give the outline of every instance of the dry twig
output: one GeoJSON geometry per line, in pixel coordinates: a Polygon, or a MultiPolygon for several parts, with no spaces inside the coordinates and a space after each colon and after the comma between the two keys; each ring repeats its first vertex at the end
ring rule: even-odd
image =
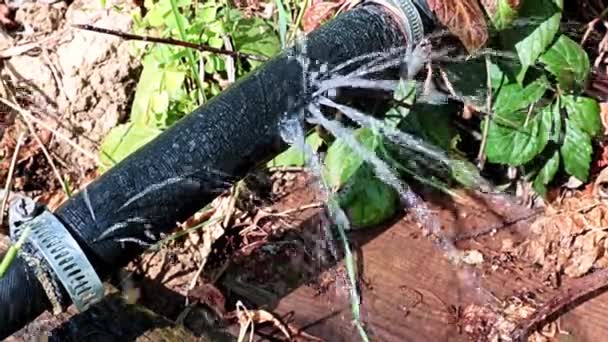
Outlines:
{"type": "Polygon", "coordinates": [[[511,334],[512,341],[525,342],[530,334],[548,320],[553,318],[568,307],[579,302],[594,296],[599,291],[608,287],[608,269],[603,269],[582,278],[577,279],[564,291],[558,294],[552,298],[541,307],[528,319],[520,323],[511,334]]]}
{"type": "Polygon", "coordinates": [[[13,176],[15,168],[17,163],[19,151],[23,142],[25,138],[25,133],[21,132],[17,140],[17,143],[14,151],[6,181],[3,198],[2,197],[2,202],[0,208],[0,226],[4,221],[4,215],[8,201],[12,184],[13,176]]]}
{"type": "Polygon", "coordinates": [[[204,52],[208,52],[227,55],[234,57],[241,57],[248,58],[252,60],[263,61],[267,59],[265,57],[236,51],[214,48],[209,46],[178,40],[171,38],[165,38],[145,36],[132,34],[125,32],[88,25],[76,24],[73,27],[85,30],[119,37],[125,40],[130,40],[148,42],[165,44],[179,46],[193,49],[204,52]]]}

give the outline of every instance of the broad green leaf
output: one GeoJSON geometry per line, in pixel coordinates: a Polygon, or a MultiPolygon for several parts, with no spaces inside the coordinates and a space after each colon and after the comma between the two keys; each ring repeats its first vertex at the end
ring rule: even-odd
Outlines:
{"type": "Polygon", "coordinates": [[[509,114],[516,111],[524,109],[540,100],[547,90],[548,88],[548,81],[543,77],[541,77],[524,88],[517,83],[514,83],[503,86],[496,97],[493,108],[496,115],[509,114]]]}
{"type": "MultiPolygon", "coordinates": [[[[364,163],[363,158],[352,150],[347,143],[340,139],[336,139],[332,145],[328,149],[325,159],[325,165],[324,172],[326,181],[331,189],[338,189],[346,183],[357,171],[364,163]]],[[[381,137],[375,133],[370,129],[364,128],[360,128],[355,131],[355,139],[365,148],[373,152],[381,144],[381,137]]]]}
{"type": "Polygon", "coordinates": [[[165,25],[165,21],[171,11],[170,3],[166,1],[162,1],[151,7],[151,8],[146,14],[143,19],[143,21],[148,23],[152,27],[161,27],[165,25]]]}
{"type": "Polygon", "coordinates": [[[223,21],[214,21],[204,26],[205,30],[211,32],[209,33],[214,33],[221,36],[222,35],[226,33],[227,33],[227,31],[223,21]]]}
{"type": "Polygon", "coordinates": [[[584,85],[590,70],[590,62],[587,54],[580,45],[565,35],[561,35],[555,43],[540,57],[540,61],[545,65],[545,69],[556,77],[561,88],[565,90],[570,90],[576,87],[580,88],[584,85]]]}
{"type": "Polygon", "coordinates": [[[560,156],[559,151],[556,150],[551,157],[545,164],[541,169],[537,175],[533,183],[533,188],[540,194],[544,196],[546,192],[546,187],[553,179],[558,170],[560,161],[560,156]]]}
{"type": "MultiPolygon", "coordinates": [[[[267,167],[274,167],[297,166],[302,166],[306,163],[304,152],[295,146],[293,145],[286,150],[267,163],[267,167]]],[[[305,141],[308,146],[310,147],[313,152],[316,152],[323,143],[323,140],[317,132],[314,132],[307,137],[305,141]]]]}
{"type": "Polygon", "coordinates": [[[396,106],[392,108],[387,111],[385,120],[386,124],[392,127],[397,127],[402,120],[407,117],[410,111],[406,106],[413,106],[416,94],[416,86],[415,82],[411,82],[406,80],[400,80],[394,93],[393,98],[397,101],[406,105],[405,106],[397,104],[396,106]]]}
{"type": "Polygon", "coordinates": [[[220,49],[224,44],[224,42],[222,38],[218,36],[213,36],[208,39],[208,45],[213,48],[220,49]]]}
{"type": "Polygon", "coordinates": [[[182,89],[186,74],[184,71],[173,68],[168,67],[163,69],[162,76],[162,84],[163,88],[168,94],[170,98],[173,98],[179,95],[179,94],[182,89]]]}
{"type": "Polygon", "coordinates": [[[451,146],[450,144],[456,134],[456,132],[450,120],[450,109],[444,106],[422,105],[417,104],[415,109],[407,117],[400,126],[404,130],[419,137],[425,141],[437,146],[447,151],[451,146]]]}
{"type": "Polygon", "coordinates": [[[587,97],[566,95],[560,97],[562,103],[568,114],[568,117],[572,124],[592,137],[596,136],[601,132],[602,126],[600,115],[600,108],[599,104],[596,100],[587,97]]]}
{"type": "Polygon", "coordinates": [[[394,215],[398,207],[398,195],[395,190],[377,178],[368,166],[362,166],[349,181],[348,185],[340,192],[339,199],[340,205],[345,211],[350,220],[353,229],[359,229],[377,225],[382,223],[394,215]]]}
{"type": "Polygon", "coordinates": [[[530,161],[536,156],[542,152],[549,140],[549,135],[551,131],[553,118],[552,111],[545,108],[527,120],[527,112],[520,111],[507,114],[496,115],[491,121],[487,141],[486,154],[490,162],[505,164],[516,166],[522,165],[530,161]]]}
{"type": "Polygon", "coordinates": [[[159,68],[158,64],[150,61],[146,61],[137,86],[131,110],[130,118],[133,123],[138,126],[148,126],[161,127],[165,124],[158,125],[157,114],[162,112],[162,108],[168,108],[170,100],[175,98],[179,98],[182,85],[185,79],[185,72],[167,67],[163,69],[159,68]]]}
{"type": "Polygon", "coordinates": [[[225,70],[225,62],[223,58],[217,55],[209,55],[205,57],[205,61],[204,68],[206,73],[211,74],[225,70]]]}
{"type": "Polygon", "coordinates": [[[162,72],[155,63],[149,62],[151,63],[145,63],[136,88],[131,110],[130,117],[131,121],[135,123],[139,126],[146,126],[149,122],[151,110],[151,104],[150,104],[152,97],[159,89],[163,77],[162,72]]]}
{"type": "Polygon", "coordinates": [[[280,51],[280,41],[273,29],[268,23],[258,18],[240,20],[231,34],[235,44],[235,49],[241,52],[255,54],[270,57],[274,55],[280,51]]]}
{"type": "Polygon", "coordinates": [[[556,143],[559,143],[562,135],[562,122],[563,120],[561,112],[561,106],[559,97],[552,106],[552,130],[550,140],[556,143]]]}
{"type": "Polygon", "coordinates": [[[567,173],[575,177],[579,180],[583,182],[587,181],[589,172],[592,154],[591,137],[570,120],[566,119],[566,130],[563,144],[560,149],[564,164],[564,167],[567,173]]]}
{"type": "Polygon", "coordinates": [[[102,142],[100,149],[100,160],[103,165],[112,165],[122,160],[135,151],[156,137],[161,131],[155,128],[143,127],[136,127],[131,123],[119,125],[113,128],[102,142]]]}
{"type": "Polygon", "coordinates": [[[186,7],[190,7],[192,4],[192,0],[176,0],[176,3],[177,7],[181,8],[186,7]]]}
{"type": "Polygon", "coordinates": [[[450,174],[458,183],[468,188],[475,188],[482,185],[485,181],[481,175],[478,168],[474,164],[469,161],[465,159],[460,159],[454,158],[449,161],[450,174]]]}
{"type": "Polygon", "coordinates": [[[506,74],[501,69],[498,64],[492,63],[491,62],[490,69],[490,79],[492,87],[495,90],[499,89],[507,84],[509,81],[506,74]]]}
{"type": "Polygon", "coordinates": [[[495,28],[499,31],[503,30],[509,26],[517,16],[517,10],[519,6],[520,2],[519,0],[481,0],[481,2],[484,7],[486,12],[495,28]]]}
{"type": "Polygon", "coordinates": [[[189,20],[183,15],[183,14],[179,13],[177,15],[173,14],[165,16],[164,22],[167,27],[173,30],[175,30],[175,34],[178,38],[179,36],[178,25],[177,20],[179,20],[181,24],[181,27],[186,27],[190,26],[189,20]]]}
{"type": "MultiPolygon", "coordinates": [[[[530,32],[525,32],[526,36],[522,39],[515,39],[518,41],[515,45],[515,49],[521,62],[522,67],[517,77],[518,83],[523,83],[525,75],[530,66],[534,65],[539,56],[544,53],[551,44],[559,29],[559,25],[561,20],[561,11],[562,5],[561,1],[545,0],[525,0],[521,10],[521,17],[533,21],[540,21],[537,25],[535,24],[530,32]]],[[[524,28],[519,28],[514,32],[524,32],[524,28]]]]}
{"type": "Polygon", "coordinates": [[[156,91],[151,94],[150,106],[150,110],[155,114],[162,113],[166,113],[169,107],[169,94],[165,91],[156,91]]]}
{"type": "Polygon", "coordinates": [[[443,68],[447,77],[458,96],[466,97],[468,101],[480,106],[485,105],[485,90],[483,96],[480,98],[480,89],[485,89],[487,86],[487,68],[485,58],[472,58],[465,63],[447,63],[443,68]]]}
{"type": "Polygon", "coordinates": [[[211,5],[207,5],[203,7],[198,9],[196,19],[197,22],[204,23],[210,23],[216,20],[216,17],[218,9],[217,5],[213,4],[211,5]]]}

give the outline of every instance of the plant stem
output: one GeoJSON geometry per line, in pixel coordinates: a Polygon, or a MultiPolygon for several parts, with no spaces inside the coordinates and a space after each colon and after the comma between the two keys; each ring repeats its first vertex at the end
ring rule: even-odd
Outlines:
{"type": "MultiPolygon", "coordinates": [[[[186,54],[191,71],[193,77],[197,86],[199,95],[199,104],[206,102],[203,86],[199,72],[197,68],[197,63],[193,53],[190,49],[186,49],[186,54]]],[[[177,5],[176,0],[170,0],[171,7],[181,39],[184,40],[186,39],[185,29],[180,19],[180,14],[177,5]]]]}
{"type": "Polygon", "coordinates": [[[1,263],[0,264],[0,278],[3,278],[12,263],[16,257],[18,252],[25,242],[25,241],[29,235],[32,227],[28,225],[22,233],[18,241],[14,245],[10,246],[1,263]]]}
{"type": "Polygon", "coordinates": [[[295,25],[288,38],[289,42],[293,41],[300,25],[305,11],[308,6],[308,0],[304,0],[303,4],[302,5],[299,10],[296,20],[294,24],[295,25]]]}
{"type": "MultiPolygon", "coordinates": [[[[338,232],[344,248],[344,261],[350,284],[350,289],[351,309],[353,316],[353,321],[358,331],[361,338],[364,342],[369,342],[369,339],[361,321],[360,314],[360,296],[358,291],[356,269],[349,242],[342,224],[336,224],[338,232]]],[[[331,194],[328,199],[328,207],[339,207],[339,203],[331,194]]],[[[333,211],[331,208],[329,212],[333,211]]]]}
{"type": "Polygon", "coordinates": [[[287,12],[286,12],[284,4],[283,4],[282,0],[276,0],[276,3],[278,11],[278,19],[279,33],[281,44],[282,49],[286,48],[286,44],[287,36],[286,38],[287,30],[287,12]]]}
{"type": "Polygon", "coordinates": [[[4,193],[0,207],[0,225],[2,225],[4,221],[4,215],[10,194],[11,189],[14,171],[17,163],[19,151],[25,137],[25,133],[21,132],[17,140],[17,142],[9,168],[9,171],[7,177],[4,193]]]}
{"type": "Polygon", "coordinates": [[[492,98],[492,93],[491,70],[491,61],[489,56],[485,56],[486,71],[487,77],[487,88],[486,111],[488,114],[484,119],[484,124],[481,143],[477,159],[478,159],[478,166],[480,170],[483,170],[485,163],[486,156],[485,155],[485,151],[487,143],[487,136],[488,136],[491,118],[492,98]]]}

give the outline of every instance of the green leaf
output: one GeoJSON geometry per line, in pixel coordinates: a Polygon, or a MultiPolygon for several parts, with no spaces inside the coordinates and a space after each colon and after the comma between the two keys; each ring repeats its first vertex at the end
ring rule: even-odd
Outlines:
{"type": "Polygon", "coordinates": [[[161,1],[154,5],[146,14],[143,19],[145,23],[146,21],[150,27],[160,27],[165,26],[165,21],[171,10],[170,3],[166,1],[161,1]]]}
{"type": "Polygon", "coordinates": [[[232,33],[232,37],[234,41],[236,50],[245,53],[255,54],[270,57],[274,55],[280,51],[280,42],[272,27],[266,22],[258,18],[240,20],[232,33]]]}
{"type": "Polygon", "coordinates": [[[415,135],[428,142],[446,150],[450,149],[456,132],[449,118],[451,114],[449,108],[430,105],[423,105],[417,104],[415,108],[407,117],[399,127],[404,130],[415,135]]]}
{"type": "Polygon", "coordinates": [[[530,161],[543,151],[549,140],[549,135],[551,131],[553,119],[553,114],[550,106],[545,108],[528,120],[527,119],[527,112],[520,111],[507,114],[496,115],[491,122],[488,134],[486,154],[490,162],[505,164],[516,166],[522,165],[530,161]]]}
{"type": "Polygon", "coordinates": [[[213,36],[208,39],[208,45],[213,48],[220,49],[224,44],[224,42],[222,38],[218,36],[213,36]]]}
{"type": "Polygon", "coordinates": [[[503,86],[496,97],[493,108],[494,112],[498,115],[512,113],[516,111],[524,109],[540,100],[547,90],[548,88],[548,83],[545,77],[541,77],[524,88],[517,83],[514,83],[503,86]]]}
{"type": "Polygon", "coordinates": [[[350,220],[353,229],[359,229],[377,225],[382,223],[391,217],[396,213],[398,206],[398,194],[394,189],[377,178],[370,169],[371,168],[363,165],[349,181],[347,186],[339,193],[339,201],[340,205],[345,211],[350,220]]]}
{"type": "MultiPolygon", "coordinates": [[[[338,189],[345,184],[357,171],[364,163],[363,158],[352,150],[342,139],[336,139],[332,145],[328,149],[325,159],[324,175],[330,189],[338,189]]],[[[360,128],[355,131],[355,138],[361,145],[371,151],[375,151],[381,142],[381,137],[375,133],[370,129],[364,128],[360,128]]]]}
{"type": "Polygon", "coordinates": [[[282,48],[286,48],[287,23],[291,21],[290,15],[286,11],[282,0],[276,0],[277,7],[278,11],[278,18],[279,34],[282,48]]]}
{"type": "Polygon", "coordinates": [[[562,117],[560,108],[561,108],[560,101],[559,97],[556,102],[552,106],[552,130],[550,140],[559,144],[562,133],[562,117]]]}
{"type": "MultiPolygon", "coordinates": [[[[267,163],[267,167],[277,167],[298,166],[302,166],[306,163],[304,152],[295,146],[293,145],[286,150],[267,163]]],[[[316,152],[323,143],[323,140],[317,132],[314,132],[307,137],[305,142],[311,148],[313,152],[316,152]]]]}
{"type": "Polygon", "coordinates": [[[544,196],[546,192],[546,187],[553,179],[559,168],[560,158],[559,151],[556,150],[551,157],[545,164],[541,169],[537,175],[533,183],[533,188],[540,194],[544,196]]]}
{"type": "Polygon", "coordinates": [[[410,111],[407,105],[412,106],[414,102],[416,95],[416,84],[417,83],[401,79],[403,80],[400,80],[394,93],[393,98],[397,101],[406,105],[406,106],[398,105],[388,110],[385,116],[385,120],[386,124],[392,127],[397,127],[401,121],[407,117],[410,111]]]}
{"type": "Polygon", "coordinates": [[[214,4],[210,4],[212,5],[206,5],[201,8],[199,8],[197,12],[196,21],[202,23],[210,23],[216,20],[217,10],[218,12],[218,6],[214,4]]]}
{"type": "Polygon", "coordinates": [[[489,1],[482,1],[482,4],[485,6],[486,12],[495,28],[499,31],[506,29],[513,21],[517,15],[517,9],[512,7],[509,0],[495,0],[489,3],[492,3],[492,7],[486,5],[489,1]]]}
{"type": "Polygon", "coordinates": [[[169,94],[165,91],[156,91],[151,94],[150,109],[154,114],[165,113],[168,111],[169,105],[169,94]]]}
{"type": "MultiPolygon", "coordinates": [[[[561,1],[545,0],[525,0],[521,10],[521,17],[536,21],[540,21],[540,23],[532,28],[531,32],[526,32],[527,36],[522,39],[516,39],[518,42],[514,45],[522,65],[522,67],[517,77],[518,83],[523,83],[525,75],[530,66],[534,65],[539,56],[549,47],[558,31],[561,18],[561,11],[562,5],[561,1]]],[[[520,28],[514,32],[523,32],[524,30],[520,28]]]]}
{"type": "Polygon", "coordinates": [[[562,103],[568,114],[569,120],[578,128],[593,137],[597,136],[601,132],[602,126],[600,115],[600,104],[595,100],[587,97],[566,95],[560,97],[562,103]]]}
{"type": "Polygon", "coordinates": [[[490,66],[490,79],[492,87],[492,89],[496,90],[499,89],[509,83],[508,78],[505,72],[502,71],[499,65],[495,63],[491,63],[490,66]]]}
{"type": "Polygon", "coordinates": [[[472,163],[466,159],[462,159],[452,158],[449,163],[450,175],[460,184],[467,188],[475,188],[481,185],[484,181],[484,180],[480,173],[478,168],[472,163]]]}
{"type": "Polygon", "coordinates": [[[575,86],[581,88],[586,80],[590,70],[590,62],[587,54],[580,45],[565,35],[561,35],[551,48],[540,57],[540,61],[545,65],[545,69],[556,77],[560,86],[565,90],[572,90],[575,86]]]}
{"type": "Polygon", "coordinates": [[[172,67],[159,68],[158,64],[146,59],[137,87],[131,109],[130,118],[133,123],[138,126],[148,126],[160,128],[166,126],[166,121],[159,121],[157,114],[167,111],[170,101],[176,99],[180,98],[182,86],[185,79],[185,72],[176,69],[172,67]]]}
{"type": "Polygon", "coordinates": [[[568,118],[566,121],[566,131],[563,144],[560,149],[564,164],[564,167],[567,173],[575,177],[579,180],[583,182],[587,180],[589,172],[592,154],[592,150],[591,139],[589,135],[581,129],[568,118]]]}
{"type": "Polygon", "coordinates": [[[161,131],[158,129],[146,127],[136,127],[131,123],[119,125],[113,128],[102,142],[100,149],[101,153],[100,160],[103,165],[112,165],[122,160],[135,151],[156,137],[161,131]]]}
{"type": "Polygon", "coordinates": [[[189,20],[182,14],[180,13],[175,13],[172,15],[167,15],[164,19],[164,24],[169,28],[176,31],[176,35],[179,35],[179,29],[180,25],[185,28],[190,26],[189,20]]]}
{"type": "Polygon", "coordinates": [[[162,70],[154,63],[145,63],[137,85],[131,109],[130,117],[132,121],[141,126],[146,126],[150,120],[151,107],[150,103],[153,95],[158,92],[162,79],[162,70]]]}

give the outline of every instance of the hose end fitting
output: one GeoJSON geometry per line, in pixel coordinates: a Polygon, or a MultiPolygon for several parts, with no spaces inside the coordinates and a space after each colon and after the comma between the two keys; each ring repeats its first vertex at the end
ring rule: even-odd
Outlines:
{"type": "Polygon", "coordinates": [[[368,0],[364,3],[375,3],[384,7],[392,13],[397,18],[408,45],[412,47],[421,42],[425,34],[425,27],[430,30],[430,26],[434,24],[434,17],[430,9],[426,0],[368,0]]]}

